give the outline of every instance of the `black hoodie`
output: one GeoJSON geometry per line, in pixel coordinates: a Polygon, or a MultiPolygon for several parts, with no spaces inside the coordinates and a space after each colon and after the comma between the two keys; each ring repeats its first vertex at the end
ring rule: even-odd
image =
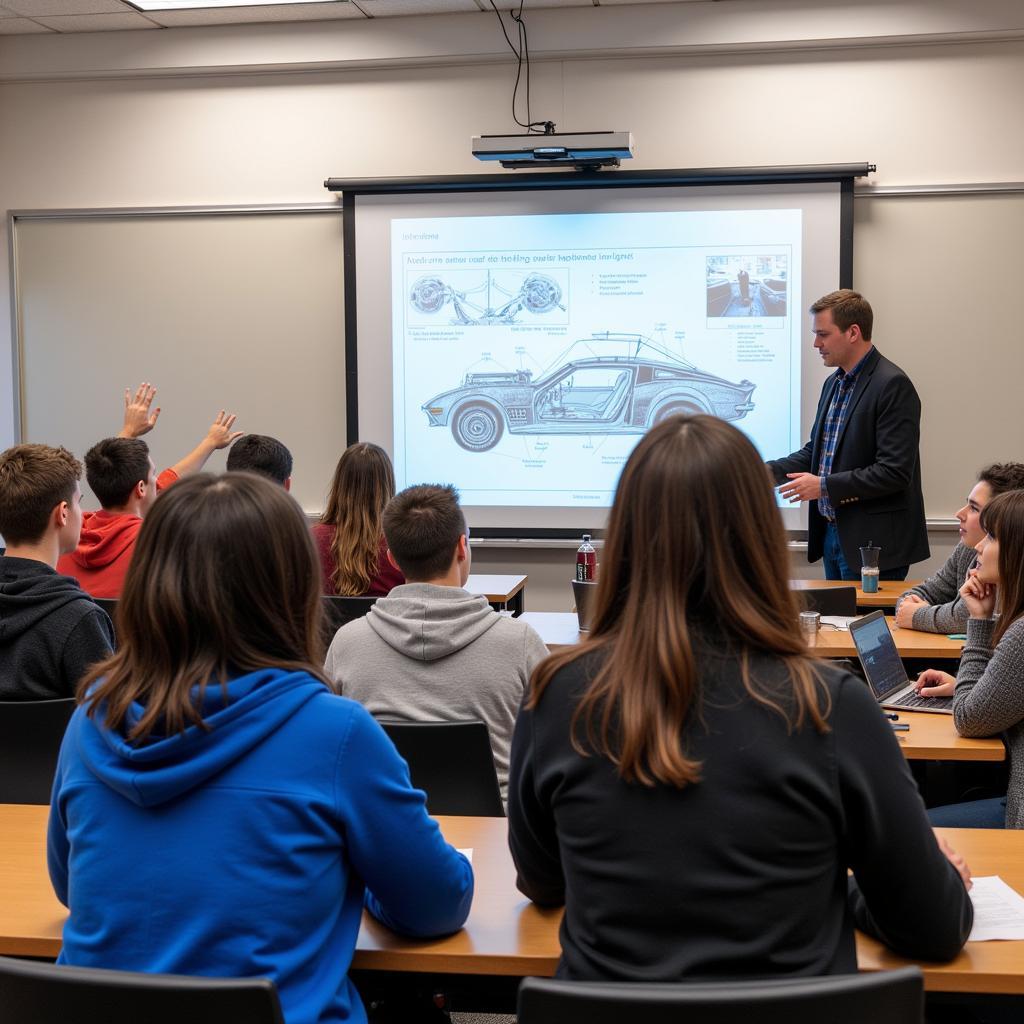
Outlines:
{"type": "Polygon", "coordinates": [[[59,574],[43,561],[0,556],[0,701],[57,699],[74,696],[77,685],[89,666],[107,656],[112,649],[114,638],[110,618],[85,593],[74,579],[59,574]]]}

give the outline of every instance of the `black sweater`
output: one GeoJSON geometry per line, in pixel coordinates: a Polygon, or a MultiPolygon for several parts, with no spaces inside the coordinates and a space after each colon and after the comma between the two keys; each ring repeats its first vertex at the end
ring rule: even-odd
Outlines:
{"type": "MultiPolygon", "coordinates": [[[[600,665],[596,654],[577,660],[554,676],[535,711],[521,711],[513,740],[509,786],[510,843],[521,891],[540,905],[564,905],[560,977],[652,982],[730,976],[817,975],[856,972],[854,924],[875,935],[901,954],[922,959],[951,959],[969,935],[974,909],[959,877],[937,846],[914,782],[889,726],[862,681],[831,666],[821,668],[832,701],[827,734],[808,726],[788,734],[784,720],[745,695],[736,660],[704,653],[700,658],[704,727],[693,714],[685,730],[687,751],[702,762],[701,781],[684,789],[624,783],[605,757],[579,755],[570,744],[570,721],[586,679],[600,665]]],[[[781,663],[764,658],[751,662],[756,678],[778,682],[784,678],[781,663]]]]}
{"type": "Polygon", "coordinates": [[[88,596],[71,577],[60,575],[48,565],[37,560],[0,556],[0,700],[6,701],[51,699],[73,697],[79,681],[90,665],[106,657],[111,651],[114,637],[110,619],[88,596]]]}

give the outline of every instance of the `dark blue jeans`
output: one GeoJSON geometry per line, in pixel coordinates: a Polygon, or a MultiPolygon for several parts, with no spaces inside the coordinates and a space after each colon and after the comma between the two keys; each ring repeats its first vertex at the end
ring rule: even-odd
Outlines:
{"type": "MultiPolygon", "coordinates": [[[[826,580],[860,581],[860,570],[852,571],[847,564],[839,538],[838,531],[835,522],[827,522],[824,541],[823,560],[826,580]]],[[[909,564],[882,570],[879,575],[879,580],[905,580],[909,572],[909,564]]]]}
{"type": "Polygon", "coordinates": [[[936,827],[1005,829],[1006,805],[1006,796],[940,806],[930,809],[927,813],[930,823],[936,827]]]}

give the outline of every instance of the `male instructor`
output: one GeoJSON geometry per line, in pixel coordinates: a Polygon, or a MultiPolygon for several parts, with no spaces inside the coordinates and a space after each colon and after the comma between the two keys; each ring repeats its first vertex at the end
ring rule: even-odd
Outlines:
{"type": "Polygon", "coordinates": [[[882,356],[871,342],[873,314],[869,303],[857,292],[845,289],[828,294],[812,305],[814,344],[826,366],[837,369],[824,383],[810,439],[804,447],[786,457],[767,462],[782,495],[792,503],[808,501],[808,558],[812,563],[823,556],[826,579],[857,580],[860,575],[859,547],[871,544],[881,547],[880,579],[906,579],[911,564],[929,557],[919,458],[920,400],[910,380],[900,368],[882,356]]]}

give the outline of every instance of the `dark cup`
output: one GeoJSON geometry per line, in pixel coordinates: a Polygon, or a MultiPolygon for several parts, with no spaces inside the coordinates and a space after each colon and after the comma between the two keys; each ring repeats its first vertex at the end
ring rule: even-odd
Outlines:
{"type": "Polygon", "coordinates": [[[589,631],[594,597],[597,585],[595,581],[582,581],[572,580],[572,586],[580,631],[589,631]]]}

